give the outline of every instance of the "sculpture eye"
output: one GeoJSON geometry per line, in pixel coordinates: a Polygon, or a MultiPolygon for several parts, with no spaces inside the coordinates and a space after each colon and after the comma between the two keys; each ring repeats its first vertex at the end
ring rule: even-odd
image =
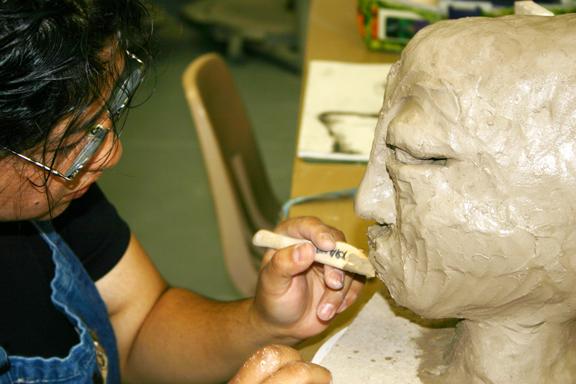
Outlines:
{"type": "Polygon", "coordinates": [[[388,145],[389,148],[393,150],[395,159],[400,163],[410,165],[429,164],[445,166],[447,162],[447,158],[439,157],[417,157],[406,151],[392,145],[388,145]]]}

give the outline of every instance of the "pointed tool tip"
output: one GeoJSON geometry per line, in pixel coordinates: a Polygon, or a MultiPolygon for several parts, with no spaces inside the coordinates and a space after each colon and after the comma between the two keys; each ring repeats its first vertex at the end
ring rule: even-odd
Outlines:
{"type": "Polygon", "coordinates": [[[346,269],[352,272],[363,275],[369,278],[375,278],[375,270],[367,257],[363,255],[350,254],[349,257],[347,267],[346,269]]]}

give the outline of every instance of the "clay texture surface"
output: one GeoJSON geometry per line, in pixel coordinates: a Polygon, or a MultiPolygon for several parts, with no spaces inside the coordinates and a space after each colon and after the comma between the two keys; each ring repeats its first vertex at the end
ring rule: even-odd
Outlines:
{"type": "Polygon", "coordinates": [[[356,202],[357,214],[379,223],[369,229],[370,258],[396,302],[427,318],[460,318],[456,335],[437,374],[443,383],[576,383],[574,324],[576,309],[576,14],[557,16],[509,16],[498,18],[470,18],[436,23],[419,32],[391,70],[369,162],[356,202]]]}

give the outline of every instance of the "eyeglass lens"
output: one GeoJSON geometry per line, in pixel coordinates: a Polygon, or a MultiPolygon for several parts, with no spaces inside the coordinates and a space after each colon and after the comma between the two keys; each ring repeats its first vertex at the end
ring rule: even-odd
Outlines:
{"type": "Polygon", "coordinates": [[[112,118],[116,118],[127,106],[130,100],[143,79],[143,72],[141,66],[141,61],[132,55],[130,55],[128,60],[126,64],[128,67],[125,71],[126,77],[121,81],[114,91],[109,102],[109,111],[112,118]]]}
{"type": "Polygon", "coordinates": [[[94,154],[106,137],[110,130],[100,126],[96,126],[89,132],[87,138],[87,142],[82,149],[74,161],[68,169],[63,175],[68,178],[72,178],[83,168],[86,163],[94,154]]]}
{"type": "MultiPolygon", "coordinates": [[[[126,108],[136,90],[143,80],[144,70],[144,63],[130,52],[126,51],[127,55],[126,66],[122,79],[113,91],[108,103],[108,108],[111,118],[114,119],[126,108]]],[[[67,180],[71,181],[80,171],[96,152],[106,137],[110,130],[99,125],[97,125],[88,132],[86,139],[87,140],[82,149],[66,172],[61,173],[53,168],[24,155],[5,147],[0,147],[25,160],[34,164],[43,169],[67,180]]]]}
{"type": "MultiPolygon", "coordinates": [[[[122,111],[126,108],[130,100],[143,79],[143,65],[142,61],[132,54],[127,51],[128,57],[127,58],[124,79],[120,81],[110,97],[109,106],[110,117],[113,119],[117,118],[122,111]]],[[[101,145],[109,131],[110,130],[96,125],[88,134],[88,141],[64,175],[68,178],[73,178],[80,171],[101,145]]]]}

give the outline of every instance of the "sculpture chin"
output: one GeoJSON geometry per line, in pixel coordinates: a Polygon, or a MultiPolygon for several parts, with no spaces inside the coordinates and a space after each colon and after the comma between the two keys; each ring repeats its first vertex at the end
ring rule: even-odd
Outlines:
{"type": "Polygon", "coordinates": [[[400,305],[409,309],[420,316],[431,319],[452,318],[478,318],[476,313],[481,313],[483,317],[490,312],[492,307],[499,307],[505,301],[511,298],[504,292],[490,288],[501,277],[495,276],[482,276],[481,279],[466,271],[454,269],[441,268],[443,260],[437,253],[428,250],[416,241],[408,243],[405,236],[398,231],[396,226],[383,226],[377,225],[369,228],[368,233],[370,251],[369,258],[375,269],[377,277],[385,284],[392,298],[400,305]],[[502,293],[502,297],[494,297],[495,293],[502,293]]]}
{"type": "Polygon", "coordinates": [[[478,321],[510,317],[528,317],[538,322],[553,319],[564,321],[574,317],[576,304],[559,306],[559,303],[576,303],[572,288],[576,278],[565,271],[547,270],[543,268],[528,268],[506,272],[503,264],[499,270],[507,273],[498,273],[491,270],[478,273],[465,264],[459,266],[454,263],[450,264],[450,268],[445,268],[447,262],[439,252],[427,249],[417,242],[410,242],[393,226],[375,226],[369,228],[370,260],[376,271],[376,275],[386,286],[392,298],[400,305],[427,319],[462,318],[478,321]],[[551,283],[560,281],[564,284],[551,283]]]}

